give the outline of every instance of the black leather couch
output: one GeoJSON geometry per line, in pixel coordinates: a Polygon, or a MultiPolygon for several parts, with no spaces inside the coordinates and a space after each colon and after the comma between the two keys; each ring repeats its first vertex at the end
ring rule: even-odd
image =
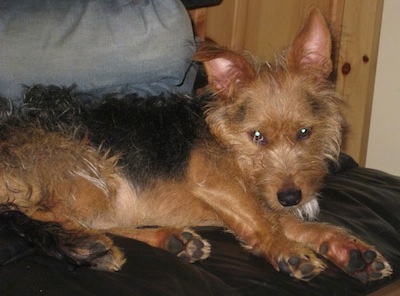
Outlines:
{"type": "MultiPolygon", "coordinates": [[[[377,247],[390,262],[394,271],[392,276],[381,281],[364,284],[348,276],[332,265],[318,277],[307,283],[301,282],[275,271],[264,259],[252,255],[244,251],[230,234],[216,228],[205,228],[197,229],[212,245],[211,257],[202,262],[194,264],[185,263],[167,252],[150,247],[140,242],[115,236],[115,241],[125,252],[127,261],[122,270],[115,273],[94,271],[84,267],[77,268],[69,264],[40,254],[23,238],[9,232],[5,229],[0,230],[0,295],[77,295],[225,295],[333,295],[350,296],[365,295],[399,279],[400,275],[400,178],[389,175],[379,171],[358,167],[350,157],[343,155],[341,168],[330,175],[327,179],[320,198],[321,211],[320,220],[343,226],[377,247]]],[[[198,7],[199,3],[208,4],[218,3],[220,1],[188,1],[183,1],[187,8],[198,7]]],[[[16,3],[10,0],[6,3],[16,3]]]]}
{"type": "Polygon", "coordinates": [[[140,242],[115,236],[115,241],[124,251],[127,257],[127,263],[120,272],[113,273],[96,271],[83,267],[76,268],[70,264],[39,254],[25,240],[3,230],[0,234],[0,270],[0,295],[173,295],[333,295],[350,296],[365,295],[399,279],[400,273],[400,178],[376,170],[359,167],[349,156],[342,155],[341,168],[328,176],[320,198],[321,212],[319,220],[346,227],[354,233],[377,247],[390,262],[394,271],[392,276],[384,280],[364,284],[350,277],[331,264],[321,275],[307,283],[296,280],[274,270],[264,259],[252,255],[242,250],[237,241],[230,235],[217,228],[198,228],[199,233],[209,240],[212,246],[211,257],[199,263],[189,264],[164,251],[150,247],[140,242]]]}

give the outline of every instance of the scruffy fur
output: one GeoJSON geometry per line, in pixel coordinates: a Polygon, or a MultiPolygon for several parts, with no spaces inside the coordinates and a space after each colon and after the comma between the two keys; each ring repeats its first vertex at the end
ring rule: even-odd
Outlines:
{"type": "Polygon", "coordinates": [[[276,64],[260,64],[240,54],[208,44],[200,46],[196,59],[204,63],[208,76],[211,95],[203,98],[178,97],[142,99],[132,95],[117,99],[109,98],[100,103],[74,97],[73,90],[36,87],[31,89],[22,107],[0,125],[0,224],[25,236],[51,255],[102,270],[119,270],[126,259],[105,233],[112,233],[144,241],[152,246],[168,250],[192,262],[206,258],[211,250],[209,244],[189,228],[193,226],[211,225],[224,227],[235,235],[245,248],[265,258],[278,270],[305,281],[310,280],[327,267],[315,253],[322,255],[351,275],[363,281],[380,279],[391,274],[390,265],[377,250],[340,228],[328,224],[309,222],[318,215],[317,195],[330,165],[336,163],[339,153],[344,122],[339,110],[340,100],[328,78],[332,69],[330,36],[328,28],[320,12],[313,8],[305,25],[276,64]]]}

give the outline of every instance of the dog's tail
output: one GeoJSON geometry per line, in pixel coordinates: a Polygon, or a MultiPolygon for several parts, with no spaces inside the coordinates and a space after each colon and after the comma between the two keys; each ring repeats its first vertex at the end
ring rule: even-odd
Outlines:
{"type": "MultiPolygon", "coordinates": [[[[30,243],[25,245],[25,250],[21,250],[22,254],[31,253],[35,250],[61,260],[66,260],[74,265],[96,267],[94,263],[100,259],[108,256],[110,251],[108,247],[95,237],[97,235],[91,235],[81,231],[64,229],[60,223],[39,221],[29,217],[19,210],[17,206],[13,204],[0,204],[0,233],[15,234],[23,238],[30,243]]],[[[13,254],[14,256],[8,260],[2,260],[4,264],[21,257],[21,254],[13,254]]]]}

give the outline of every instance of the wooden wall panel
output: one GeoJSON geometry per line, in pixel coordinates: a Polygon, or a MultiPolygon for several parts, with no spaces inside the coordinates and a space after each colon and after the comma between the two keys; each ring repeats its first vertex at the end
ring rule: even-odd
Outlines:
{"type": "Polygon", "coordinates": [[[341,22],[342,9],[344,0],[238,0],[224,0],[221,5],[209,8],[208,7],[206,27],[207,37],[217,42],[221,45],[237,49],[246,49],[257,55],[267,58],[278,52],[288,45],[294,35],[302,24],[307,13],[310,7],[314,6],[319,7],[330,21],[341,22]],[[334,13],[339,14],[333,18],[334,13]]]}
{"type": "Polygon", "coordinates": [[[381,21],[383,9],[383,0],[349,0],[345,2],[342,26],[337,86],[339,91],[342,93],[345,104],[343,111],[349,126],[349,131],[347,135],[343,150],[351,155],[358,161],[360,165],[365,166],[373,95],[376,69],[379,40],[381,21]],[[350,65],[351,70],[348,74],[344,74],[343,67],[350,65]]]}
{"type": "Polygon", "coordinates": [[[322,12],[328,17],[330,8],[330,0],[282,0],[278,1],[270,0],[253,0],[248,10],[248,19],[247,23],[245,43],[244,47],[255,54],[267,59],[273,58],[275,54],[280,52],[284,47],[288,46],[294,36],[303,23],[305,17],[312,6],[319,7],[322,12]]]}
{"type": "Polygon", "coordinates": [[[245,49],[265,59],[270,60],[286,46],[287,46],[301,25],[310,7],[315,6],[321,9],[333,29],[334,37],[338,46],[336,53],[336,60],[338,89],[343,95],[345,103],[343,111],[349,124],[350,131],[342,150],[354,157],[361,165],[365,164],[373,91],[383,0],[224,0],[220,6],[207,8],[206,36],[220,44],[235,49],[245,49]],[[351,71],[343,76],[342,67],[351,66],[351,71]]]}
{"type": "Polygon", "coordinates": [[[221,45],[237,50],[243,49],[244,40],[246,32],[247,13],[247,9],[250,5],[248,4],[254,0],[225,0],[219,5],[208,8],[207,14],[206,33],[207,38],[211,39],[221,45]]]}

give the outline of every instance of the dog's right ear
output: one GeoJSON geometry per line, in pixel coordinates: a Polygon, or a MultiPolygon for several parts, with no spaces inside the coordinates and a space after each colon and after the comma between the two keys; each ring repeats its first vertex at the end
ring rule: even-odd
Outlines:
{"type": "Polygon", "coordinates": [[[205,42],[199,46],[198,50],[194,57],[194,60],[202,62],[204,64],[208,78],[208,82],[211,90],[223,100],[228,100],[231,96],[236,87],[242,86],[255,78],[256,72],[252,64],[241,54],[228,50],[222,48],[212,43],[205,42]]]}

